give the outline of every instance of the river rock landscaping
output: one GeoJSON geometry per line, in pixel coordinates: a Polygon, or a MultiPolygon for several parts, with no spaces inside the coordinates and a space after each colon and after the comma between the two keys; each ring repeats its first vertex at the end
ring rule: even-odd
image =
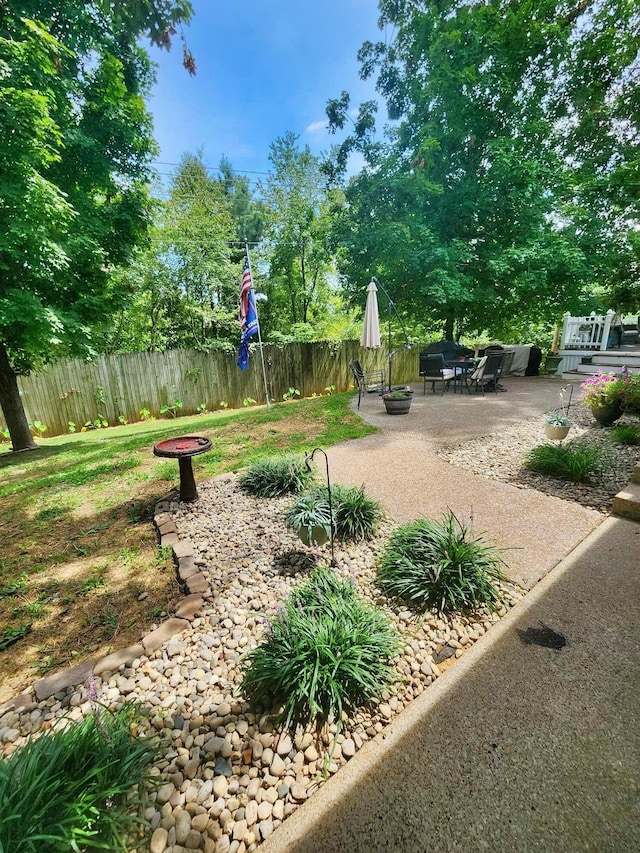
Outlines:
{"type": "MultiPolygon", "coordinates": [[[[601,452],[601,467],[592,482],[580,483],[557,479],[531,471],[524,464],[525,457],[532,448],[546,442],[542,421],[538,418],[525,419],[492,435],[470,440],[461,445],[443,450],[440,455],[450,463],[487,477],[507,482],[517,487],[531,489],[568,500],[608,513],[611,509],[613,498],[629,481],[634,466],[640,462],[640,447],[617,443],[611,437],[611,431],[597,423],[586,407],[578,406],[571,409],[570,416],[573,425],[564,443],[580,442],[601,452]]],[[[638,416],[625,415],[618,423],[639,424],[638,416]]]]}
{"type": "Polygon", "coordinates": [[[393,660],[398,679],[371,711],[361,710],[338,727],[335,720],[317,733],[312,727],[289,734],[274,724],[273,707],[252,707],[240,691],[244,655],[260,643],[266,622],[293,588],[317,563],[328,564],[328,545],[319,550],[305,548],[282,520],[292,498],[256,499],[238,489],[236,475],[225,475],[199,485],[200,500],[193,504],[170,503],[169,509],[181,541],[191,540],[196,564],[209,584],[201,610],[192,615],[188,627],[159,649],[91,679],[91,683],[62,691],[45,700],[8,708],[0,717],[0,740],[5,755],[23,745],[27,736],[58,725],[66,717],[76,719],[91,712],[91,697],[113,708],[130,699],[138,702],[162,742],[161,758],[152,769],[157,783],[144,814],[150,826],[147,840],[153,853],[180,853],[184,850],[204,850],[210,853],[245,853],[253,850],[329,778],[475,642],[523,595],[521,590],[506,582],[500,584],[501,598],[495,613],[480,607],[474,614],[418,615],[384,597],[374,584],[374,561],[394,528],[389,520],[382,521],[373,540],[336,547],[337,572],[353,580],[361,598],[386,610],[402,638],[402,652],[393,660]]]}

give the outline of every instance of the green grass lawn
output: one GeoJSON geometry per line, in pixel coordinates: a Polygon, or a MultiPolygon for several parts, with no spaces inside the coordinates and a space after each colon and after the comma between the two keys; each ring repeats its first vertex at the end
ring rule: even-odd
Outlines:
{"type": "Polygon", "coordinates": [[[186,434],[200,434],[212,439],[212,450],[192,460],[197,481],[242,467],[258,459],[281,452],[300,452],[369,434],[375,429],[364,423],[349,407],[350,393],[254,408],[107,428],[48,439],[38,439],[40,448],[30,453],[0,453],[0,493],[3,509],[0,526],[4,541],[0,561],[0,701],[11,696],[37,678],[60,667],[137,642],[149,625],[171,611],[179,597],[173,569],[167,557],[159,554],[151,522],[154,504],[178,483],[178,461],[153,457],[152,446],[161,439],[186,434]]]}

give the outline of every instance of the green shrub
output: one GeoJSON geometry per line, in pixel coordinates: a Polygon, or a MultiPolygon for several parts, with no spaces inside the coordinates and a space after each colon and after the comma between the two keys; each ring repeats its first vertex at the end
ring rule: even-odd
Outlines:
{"type": "MultiPolygon", "coordinates": [[[[348,487],[335,484],[332,488],[332,504],[335,538],[344,541],[356,541],[371,537],[375,532],[376,526],[382,515],[382,511],[379,503],[365,494],[364,487],[348,487]]],[[[321,486],[303,495],[291,506],[286,516],[286,525],[298,533],[302,527],[322,526],[330,530],[330,520],[328,488],[321,486]]]]}
{"type": "Polygon", "coordinates": [[[599,467],[601,455],[597,449],[578,444],[558,445],[544,444],[533,448],[526,457],[526,464],[528,468],[535,472],[549,475],[557,478],[570,480],[577,483],[588,482],[599,467]]]}
{"type": "Polygon", "coordinates": [[[66,853],[83,849],[121,851],[132,849],[123,837],[141,821],[130,812],[140,803],[143,793],[142,780],[156,756],[156,749],[149,740],[136,737],[132,733],[140,718],[133,706],[129,705],[117,712],[99,711],[78,722],[70,722],[63,728],[43,733],[0,763],[0,849],[5,853],[66,853]]]}
{"type": "Polygon", "coordinates": [[[332,495],[334,506],[334,519],[337,538],[344,541],[356,541],[370,538],[375,532],[376,526],[382,516],[380,503],[365,494],[364,487],[348,487],[339,485],[332,488],[332,495]]]}
{"type": "Polygon", "coordinates": [[[640,427],[632,424],[621,424],[611,428],[611,436],[613,440],[619,443],[629,445],[640,445],[640,427]]]}
{"type": "Polygon", "coordinates": [[[483,604],[492,609],[499,596],[498,582],[502,577],[501,570],[502,560],[498,549],[484,543],[481,537],[474,537],[469,525],[461,524],[453,513],[448,511],[441,521],[421,520],[402,526],[395,530],[380,557],[377,568],[377,583],[388,596],[401,600],[413,609],[422,612],[433,609],[445,612],[470,608],[483,604]]]}
{"type": "Polygon", "coordinates": [[[318,726],[330,718],[340,722],[343,711],[351,712],[362,706],[370,706],[393,680],[393,670],[389,660],[400,650],[398,637],[386,615],[358,599],[351,581],[339,578],[329,569],[317,569],[306,582],[292,592],[277,615],[267,626],[266,638],[260,646],[250,652],[246,658],[242,689],[252,702],[261,703],[265,698],[282,707],[280,718],[289,729],[315,722],[318,726]]]}
{"type": "Polygon", "coordinates": [[[306,467],[304,456],[293,454],[284,454],[258,461],[240,475],[238,481],[241,488],[251,494],[258,497],[273,498],[288,494],[298,494],[311,485],[315,480],[315,471],[306,467]]]}

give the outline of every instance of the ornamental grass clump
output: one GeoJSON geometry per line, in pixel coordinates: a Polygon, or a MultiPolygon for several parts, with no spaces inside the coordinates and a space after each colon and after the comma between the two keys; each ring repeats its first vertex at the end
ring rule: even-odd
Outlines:
{"type": "Polygon", "coordinates": [[[279,719],[289,731],[313,722],[319,727],[329,720],[341,721],[343,712],[353,713],[357,708],[371,706],[395,678],[391,660],[400,650],[399,639],[390,621],[382,611],[361,601],[357,596],[351,580],[340,578],[330,570],[316,569],[308,580],[293,590],[275,616],[267,622],[264,641],[246,656],[242,689],[251,702],[281,709],[279,719]]]}
{"type": "Polygon", "coordinates": [[[340,485],[333,487],[332,494],[334,505],[334,518],[336,537],[343,541],[359,541],[370,538],[375,534],[376,527],[382,516],[382,510],[379,503],[365,494],[364,487],[348,487],[340,485]]]}
{"type": "Polygon", "coordinates": [[[473,535],[471,524],[462,523],[449,510],[440,521],[421,520],[396,528],[380,557],[377,567],[377,583],[381,590],[390,597],[398,599],[418,612],[434,610],[443,612],[472,609],[482,604],[493,610],[501,594],[497,585],[502,578],[501,566],[503,562],[498,549],[483,542],[482,537],[473,535]]]}
{"type": "Polygon", "coordinates": [[[116,712],[97,710],[79,722],[69,722],[60,729],[47,731],[29,740],[26,745],[0,762],[0,849],[5,853],[66,853],[83,850],[128,851],[134,846],[127,834],[140,827],[142,821],[136,814],[144,795],[144,780],[158,753],[157,746],[151,740],[134,735],[140,716],[133,706],[128,705],[116,712]]]}
{"type": "Polygon", "coordinates": [[[601,467],[601,454],[598,449],[581,444],[565,445],[558,445],[544,444],[533,448],[526,456],[525,463],[530,470],[560,479],[565,479],[578,483],[589,482],[601,467]]]}
{"type": "MultiPolygon", "coordinates": [[[[383,514],[379,503],[365,494],[364,487],[348,487],[340,485],[334,485],[331,490],[334,537],[342,541],[359,541],[370,538],[375,534],[377,525],[383,514]]],[[[301,528],[324,527],[329,535],[331,528],[328,487],[319,487],[300,496],[292,505],[288,511],[285,519],[287,527],[299,533],[301,528]]]]}
{"type": "Polygon", "coordinates": [[[283,454],[278,456],[271,457],[257,462],[239,476],[238,481],[240,487],[245,491],[257,497],[274,498],[289,494],[299,494],[314,483],[316,475],[314,469],[307,466],[305,456],[294,454],[283,454]]]}
{"type": "Polygon", "coordinates": [[[640,445],[640,427],[632,424],[621,424],[611,428],[611,436],[614,441],[622,444],[636,446],[640,445]]]}

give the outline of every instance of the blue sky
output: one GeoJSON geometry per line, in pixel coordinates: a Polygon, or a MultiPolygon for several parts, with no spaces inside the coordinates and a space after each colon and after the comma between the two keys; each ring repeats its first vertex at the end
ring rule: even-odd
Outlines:
{"type": "MultiPolygon", "coordinates": [[[[344,88],[351,94],[353,106],[373,95],[372,83],[359,80],[356,53],[364,40],[378,41],[377,0],[218,0],[192,0],[196,15],[184,34],[197,63],[197,75],[191,78],[181,65],[181,45],[176,37],[171,53],[151,49],[152,59],[158,64],[157,79],[149,105],[154,118],[155,135],[161,151],[157,161],[176,164],[183,153],[203,149],[205,163],[215,167],[225,154],[237,172],[259,173],[269,170],[269,144],[289,130],[299,135],[301,144],[308,144],[317,155],[337,140],[326,132],[325,102],[331,97],[338,97],[344,88]]],[[[159,172],[171,172],[171,166],[158,165],[159,172]]]]}

